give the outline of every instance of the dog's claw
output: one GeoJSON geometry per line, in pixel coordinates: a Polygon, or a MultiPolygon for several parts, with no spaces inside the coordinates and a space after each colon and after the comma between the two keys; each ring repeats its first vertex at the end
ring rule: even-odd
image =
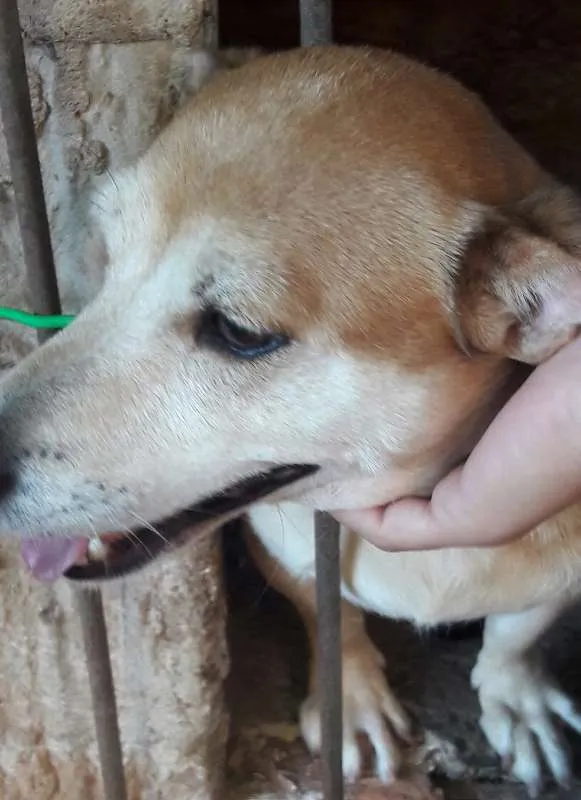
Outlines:
{"type": "MultiPolygon", "coordinates": [[[[411,741],[411,726],[407,715],[389,689],[383,670],[383,659],[370,641],[343,657],[343,769],[347,781],[353,781],[360,776],[362,767],[361,749],[356,736],[361,733],[367,736],[375,754],[375,773],[382,782],[388,784],[394,781],[401,760],[398,739],[411,741]]],[[[318,753],[320,749],[320,713],[316,696],[312,694],[302,705],[300,719],[303,736],[311,752],[318,753]]]]}
{"type": "Polygon", "coordinates": [[[542,789],[542,764],[543,760],[558,784],[566,788],[571,782],[570,758],[566,741],[557,722],[562,720],[577,730],[579,716],[570,699],[555,687],[540,665],[529,657],[522,657],[501,665],[480,660],[473,674],[473,683],[478,690],[482,709],[481,727],[492,748],[500,755],[504,768],[525,784],[531,797],[537,797],[542,789]]]}
{"type": "Polygon", "coordinates": [[[541,793],[542,787],[542,781],[533,781],[527,784],[527,792],[531,800],[537,800],[541,793]]]}
{"type": "Polygon", "coordinates": [[[572,778],[571,774],[564,779],[559,779],[558,782],[559,785],[564,791],[569,792],[572,790],[572,778]]]}

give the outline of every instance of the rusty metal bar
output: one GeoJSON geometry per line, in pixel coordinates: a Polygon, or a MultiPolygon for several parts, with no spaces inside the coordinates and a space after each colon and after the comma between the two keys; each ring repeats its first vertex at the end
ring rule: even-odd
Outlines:
{"type": "MultiPolygon", "coordinates": [[[[61,309],[53,256],[34,126],[18,10],[16,0],[0,0],[0,107],[7,146],[25,263],[34,309],[37,313],[59,314],[61,309]]],[[[112,680],[104,611],[101,594],[97,592],[90,594],[80,591],[77,598],[83,633],[87,666],[92,695],[103,782],[106,800],[127,800],[114,688],[112,680]]],[[[39,331],[39,339],[41,343],[50,335],[50,331],[39,331]]]]}
{"type": "MultiPolygon", "coordinates": [[[[321,752],[324,800],[343,800],[344,790],[342,755],[343,726],[342,713],[341,600],[340,528],[337,521],[327,513],[315,512],[316,584],[318,626],[318,690],[321,713],[321,752]]],[[[301,46],[312,46],[332,43],[332,0],[300,0],[301,46]]]]}
{"type": "Polygon", "coordinates": [[[301,44],[304,46],[310,46],[331,43],[333,38],[332,21],[332,4],[331,0],[300,0],[300,18],[301,44]]]}
{"type": "Polygon", "coordinates": [[[94,590],[77,590],[76,595],[77,607],[81,623],[90,685],[101,768],[105,800],[128,800],[123,763],[123,759],[113,676],[111,666],[106,626],[101,592],[94,590]]]}
{"type": "Polygon", "coordinates": [[[206,47],[214,51],[218,50],[219,44],[219,0],[206,0],[206,11],[204,31],[204,41],[206,47]]]}
{"type": "Polygon", "coordinates": [[[339,526],[336,520],[327,513],[315,512],[316,559],[316,589],[318,624],[318,686],[321,720],[322,746],[321,750],[324,800],[343,800],[344,793],[342,761],[342,685],[340,563],[339,526]]]}
{"type": "MultiPolygon", "coordinates": [[[[59,314],[61,309],[55,271],[35,135],[17,5],[15,0],[0,0],[0,104],[4,134],[6,139],[25,263],[34,309],[38,313],[59,314]]],[[[42,340],[51,333],[46,331],[39,335],[42,340]]]]}

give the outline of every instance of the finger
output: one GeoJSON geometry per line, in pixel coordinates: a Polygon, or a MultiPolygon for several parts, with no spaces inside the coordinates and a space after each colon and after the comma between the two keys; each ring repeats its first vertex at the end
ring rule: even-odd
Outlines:
{"type": "Polygon", "coordinates": [[[333,512],[335,516],[342,524],[347,526],[379,548],[395,552],[400,551],[426,549],[426,550],[454,546],[465,546],[465,536],[459,537],[457,531],[447,528],[442,528],[441,523],[436,522],[429,501],[417,498],[407,498],[381,508],[333,512]]]}
{"type": "Polygon", "coordinates": [[[338,511],[333,513],[339,521],[379,548],[393,552],[465,547],[495,547],[523,534],[522,530],[503,530],[493,519],[486,520],[487,512],[480,511],[475,523],[476,514],[464,513],[462,499],[458,499],[452,483],[442,483],[437,488],[444,488],[445,492],[435,493],[432,501],[418,498],[408,498],[396,501],[382,508],[338,511]]]}
{"type": "Polygon", "coordinates": [[[363,537],[375,543],[374,539],[378,534],[381,528],[385,507],[377,507],[373,508],[355,509],[333,511],[333,516],[342,524],[353,530],[363,537]]]}

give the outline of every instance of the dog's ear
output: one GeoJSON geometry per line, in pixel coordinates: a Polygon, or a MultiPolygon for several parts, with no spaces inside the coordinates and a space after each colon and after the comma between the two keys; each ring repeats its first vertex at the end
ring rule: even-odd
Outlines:
{"type": "Polygon", "coordinates": [[[531,364],[537,364],[548,358],[576,335],[581,326],[581,206],[573,193],[562,187],[552,186],[546,190],[537,192],[507,212],[489,215],[484,227],[470,239],[464,251],[455,280],[455,298],[456,324],[464,347],[500,355],[531,364]]]}

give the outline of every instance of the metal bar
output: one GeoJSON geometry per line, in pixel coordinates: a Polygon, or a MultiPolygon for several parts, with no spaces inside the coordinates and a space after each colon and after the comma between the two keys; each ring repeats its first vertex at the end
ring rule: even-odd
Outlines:
{"type": "Polygon", "coordinates": [[[82,628],[92,699],[99,754],[101,765],[105,800],[127,800],[127,794],[114,684],[110,660],[102,596],[100,592],[91,590],[81,590],[76,593],[77,606],[82,628]]]}
{"type": "MultiPolygon", "coordinates": [[[[62,313],[53,256],[34,126],[18,10],[16,0],[0,0],[0,107],[7,146],[25,263],[34,309],[37,313],[56,314],[62,313]]],[[[103,782],[107,800],[127,800],[114,692],[102,597],[96,592],[90,595],[81,591],[77,597],[83,633],[87,666],[92,695],[103,782]]],[[[39,331],[39,341],[42,342],[51,335],[51,330],[39,331]]]]}
{"type": "MultiPolygon", "coordinates": [[[[342,761],[343,728],[342,723],[342,687],[340,527],[338,522],[327,513],[315,512],[316,585],[318,628],[318,690],[321,713],[321,752],[324,800],[344,800],[344,787],[342,761]]],[[[312,46],[332,43],[332,0],[300,0],[301,46],[312,46]]]]}
{"type": "MultiPolygon", "coordinates": [[[[6,140],[25,263],[34,309],[38,313],[59,314],[61,310],[42,183],[23,47],[17,5],[15,0],[0,0],[0,102],[3,128],[6,140]]],[[[51,333],[43,332],[39,337],[43,341],[51,333]]]]}
{"type": "Polygon", "coordinates": [[[205,46],[214,51],[218,50],[219,44],[219,29],[220,25],[219,16],[219,0],[206,0],[206,11],[204,31],[204,36],[205,46]]]}
{"type": "Polygon", "coordinates": [[[331,0],[300,0],[300,16],[301,44],[304,46],[310,46],[331,43],[333,38],[332,21],[332,4],[331,0]]]}
{"type": "Polygon", "coordinates": [[[322,744],[321,749],[324,800],[343,800],[344,793],[342,761],[342,668],[341,645],[341,613],[339,523],[328,514],[316,511],[315,516],[316,558],[316,590],[318,625],[318,690],[321,719],[322,744]]]}

